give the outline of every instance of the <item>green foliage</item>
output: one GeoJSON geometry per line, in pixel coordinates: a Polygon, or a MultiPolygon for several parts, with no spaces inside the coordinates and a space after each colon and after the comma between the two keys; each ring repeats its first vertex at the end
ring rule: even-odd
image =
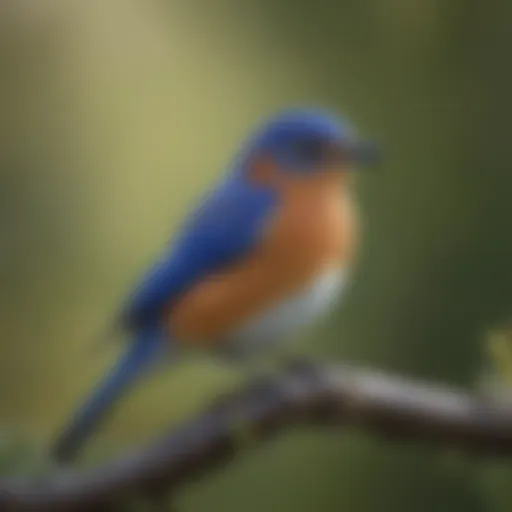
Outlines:
{"type": "Polygon", "coordinates": [[[486,341],[486,346],[490,364],[491,366],[490,370],[496,377],[497,381],[503,388],[512,387],[512,327],[508,325],[493,329],[489,334],[486,341]]]}

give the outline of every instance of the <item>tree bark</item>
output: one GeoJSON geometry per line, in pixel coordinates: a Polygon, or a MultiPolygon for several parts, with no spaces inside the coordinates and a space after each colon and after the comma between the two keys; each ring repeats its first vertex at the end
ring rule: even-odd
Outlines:
{"type": "Polygon", "coordinates": [[[49,511],[116,510],[129,496],[138,495],[151,497],[168,493],[172,495],[186,482],[213,470],[217,465],[227,462],[243,448],[256,445],[278,431],[297,425],[332,426],[353,426],[398,441],[413,440],[432,443],[458,449],[465,453],[507,457],[512,455],[512,403],[496,397],[476,396],[459,390],[436,386],[386,374],[340,366],[300,364],[291,367],[278,376],[251,383],[230,395],[218,399],[211,407],[151,445],[98,468],[87,471],[62,471],[37,482],[24,479],[0,481],[0,510],[13,512],[28,511],[49,511]]]}

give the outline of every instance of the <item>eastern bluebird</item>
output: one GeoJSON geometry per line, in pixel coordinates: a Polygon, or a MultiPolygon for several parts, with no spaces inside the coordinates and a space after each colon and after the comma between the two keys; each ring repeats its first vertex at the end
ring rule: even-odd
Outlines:
{"type": "Polygon", "coordinates": [[[251,135],[221,181],[201,202],[199,206],[186,220],[177,238],[133,293],[119,316],[117,325],[131,336],[123,355],[77,413],[58,439],[53,452],[58,461],[69,461],[106,415],[131,386],[165,357],[171,361],[177,360],[180,347],[192,346],[228,354],[249,355],[275,341],[280,341],[324,312],[345,287],[358,236],[358,219],[347,171],[355,164],[372,164],[378,156],[373,146],[356,138],[348,122],[327,111],[299,108],[285,111],[268,120],[251,135]]]}

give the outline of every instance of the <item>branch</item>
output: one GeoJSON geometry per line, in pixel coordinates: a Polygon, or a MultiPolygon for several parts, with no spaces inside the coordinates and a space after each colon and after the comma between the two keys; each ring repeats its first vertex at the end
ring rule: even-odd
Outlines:
{"type": "Polygon", "coordinates": [[[257,443],[283,428],[298,425],[325,425],[354,426],[393,438],[427,441],[460,449],[467,453],[512,457],[512,405],[494,398],[473,396],[458,390],[431,386],[392,376],[337,366],[302,366],[291,368],[278,377],[252,384],[216,402],[213,406],[150,446],[95,469],[81,472],[73,471],[51,475],[44,481],[36,482],[25,480],[12,481],[0,480],[0,511],[47,511],[116,510],[115,506],[136,492],[149,496],[174,491],[187,481],[232,458],[242,446],[257,443]]]}

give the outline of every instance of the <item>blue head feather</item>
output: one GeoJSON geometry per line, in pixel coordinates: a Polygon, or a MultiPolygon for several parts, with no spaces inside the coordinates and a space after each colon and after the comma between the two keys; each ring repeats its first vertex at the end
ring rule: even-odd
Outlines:
{"type": "Polygon", "coordinates": [[[351,162],[364,164],[373,162],[376,158],[376,148],[365,142],[358,141],[354,128],[349,121],[326,110],[310,108],[297,108],[284,111],[265,121],[250,138],[244,150],[242,161],[247,162],[256,154],[267,154],[277,161],[280,167],[286,171],[299,172],[309,172],[321,168],[333,149],[337,149],[342,157],[351,162]]]}

